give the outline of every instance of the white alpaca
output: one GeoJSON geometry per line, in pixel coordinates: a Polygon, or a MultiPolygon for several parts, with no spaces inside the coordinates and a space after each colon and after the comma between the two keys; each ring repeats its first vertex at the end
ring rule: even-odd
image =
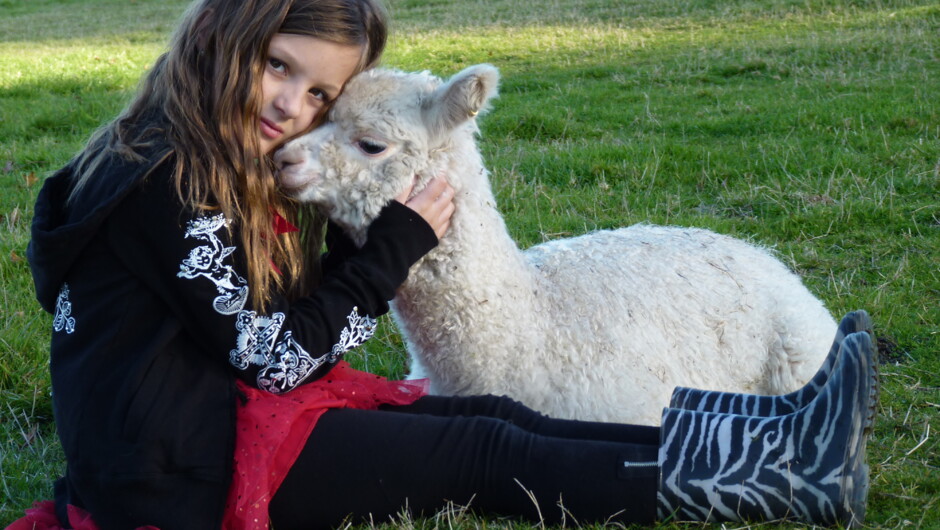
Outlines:
{"type": "Polygon", "coordinates": [[[429,74],[379,70],[363,73],[350,81],[331,112],[329,123],[285,146],[278,156],[282,185],[301,200],[315,202],[361,245],[368,226],[384,205],[418,176],[417,190],[436,175],[445,174],[457,193],[451,227],[438,246],[415,265],[391,305],[412,357],[412,377],[429,377],[432,393],[449,395],[506,394],[552,416],[656,425],[675,385],[773,395],[794,390],[812,377],[828,351],[837,326],[826,309],[783,264],[761,248],[702,229],[639,225],[552,241],[521,251],[507,233],[475,141],[477,114],[496,93],[498,71],[487,64],[466,68],[446,83],[429,74]]]}

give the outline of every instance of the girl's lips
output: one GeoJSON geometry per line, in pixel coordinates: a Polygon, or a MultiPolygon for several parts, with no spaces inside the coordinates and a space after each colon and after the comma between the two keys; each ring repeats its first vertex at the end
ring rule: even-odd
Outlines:
{"type": "Polygon", "coordinates": [[[283,134],[283,130],[272,122],[264,118],[260,118],[260,127],[263,134],[267,137],[272,140],[276,140],[283,134]]]}

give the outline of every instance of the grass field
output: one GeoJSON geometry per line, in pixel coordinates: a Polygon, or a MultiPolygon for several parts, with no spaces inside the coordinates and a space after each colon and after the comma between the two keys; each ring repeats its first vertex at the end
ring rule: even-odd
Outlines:
{"type": "MultiPolygon", "coordinates": [[[[508,226],[522,247],[558,237],[643,221],[706,227],[773,247],[837,316],[858,307],[874,316],[882,352],[883,393],[869,455],[872,473],[868,523],[873,528],[940,528],[940,459],[937,440],[940,374],[940,2],[924,0],[555,0],[533,3],[512,0],[389,0],[395,28],[385,64],[407,70],[428,69],[445,76],[473,63],[490,62],[503,72],[502,94],[482,123],[482,144],[508,226]]],[[[96,127],[118,112],[163,46],[186,2],[178,0],[0,0],[0,429],[0,526],[6,526],[36,499],[48,498],[63,462],[52,419],[47,358],[51,319],[36,304],[25,256],[33,203],[43,178],[66,161],[96,127]]],[[[401,376],[404,354],[397,332],[386,320],[378,337],[351,361],[383,375],[401,376]]],[[[508,521],[484,521],[457,511],[403,525],[419,527],[510,526],[508,521]]]]}

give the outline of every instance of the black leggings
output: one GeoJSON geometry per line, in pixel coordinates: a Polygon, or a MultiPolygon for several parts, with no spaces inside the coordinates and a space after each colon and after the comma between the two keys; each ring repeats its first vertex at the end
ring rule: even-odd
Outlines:
{"type": "Polygon", "coordinates": [[[270,514],[275,530],[336,527],[346,520],[385,522],[407,509],[412,516],[431,516],[451,502],[488,515],[508,515],[553,525],[566,520],[584,524],[595,522],[649,523],[655,519],[658,466],[659,428],[551,419],[505,397],[485,396],[462,398],[427,396],[410,405],[375,410],[333,409],[322,415],[307,444],[270,504],[270,514]]]}

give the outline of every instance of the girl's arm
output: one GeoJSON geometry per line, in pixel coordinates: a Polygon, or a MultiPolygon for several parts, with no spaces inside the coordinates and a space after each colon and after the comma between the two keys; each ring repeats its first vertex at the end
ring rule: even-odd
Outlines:
{"type": "MultiPolygon", "coordinates": [[[[425,220],[438,238],[442,237],[448,228],[455,208],[453,202],[454,191],[443,176],[431,180],[423,191],[410,198],[414,183],[396,197],[396,201],[406,205],[413,210],[425,220]]],[[[330,271],[348,257],[355,254],[358,250],[355,244],[338,225],[329,221],[326,234],[326,243],[328,251],[323,257],[322,265],[324,272],[330,271]]]]}
{"type": "Polygon", "coordinates": [[[324,275],[328,274],[342,264],[345,260],[354,255],[358,252],[358,248],[349,236],[337,225],[330,221],[327,225],[325,240],[327,251],[321,258],[321,266],[324,275]]]}
{"type": "Polygon", "coordinates": [[[107,223],[109,241],[126,265],[140,281],[139,288],[152,289],[166,302],[168,311],[205,353],[231,365],[245,382],[274,393],[284,392],[322,376],[348,351],[372,336],[377,316],[385,313],[397,287],[405,280],[409,267],[438,243],[434,230],[416,210],[392,201],[369,228],[366,245],[328,270],[316,291],[292,304],[276,294],[263,312],[252,305],[243,255],[238,243],[237,225],[218,212],[194,211],[181,205],[168,178],[151,178],[124,200],[107,223]]]}

